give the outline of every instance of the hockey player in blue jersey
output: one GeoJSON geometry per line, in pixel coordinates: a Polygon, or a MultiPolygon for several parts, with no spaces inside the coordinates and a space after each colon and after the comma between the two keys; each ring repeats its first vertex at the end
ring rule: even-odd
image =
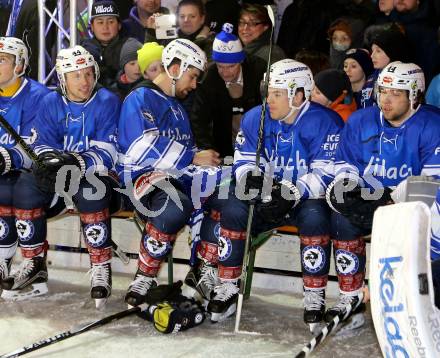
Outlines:
{"type": "MultiPolygon", "coordinates": [[[[46,87],[25,76],[25,72],[28,66],[28,50],[22,41],[13,37],[0,37],[0,113],[22,138],[29,144],[35,140],[35,133],[31,130],[42,99],[49,91],[46,87]]],[[[15,210],[15,202],[18,182],[24,170],[31,168],[31,160],[9,134],[0,125],[0,256],[0,286],[5,278],[9,276],[12,259],[16,252],[17,244],[20,245],[23,257],[28,257],[29,253],[34,252],[34,248],[24,240],[20,232],[20,223],[21,217],[16,215],[21,213],[15,210]]],[[[38,248],[39,254],[44,255],[42,246],[38,248]]]]}
{"type": "MultiPolygon", "coordinates": [[[[327,311],[325,317],[328,322],[336,315],[345,311],[347,305],[355,304],[362,299],[362,288],[365,275],[365,245],[363,236],[370,233],[373,215],[376,207],[392,203],[391,190],[408,177],[416,175],[438,176],[440,172],[440,112],[433,107],[421,104],[425,87],[424,75],[419,66],[410,63],[392,62],[383,69],[377,80],[377,106],[371,107],[357,111],[350,117],[342,133],[336,156],[335,167],[335,179],[330,185],[326,194],[329,205],[335,210],[332,216],[333,243],[336,256],[336,268],[339,280],[340,296],[339,302],[327,311]]],[[[363,305],[359,305],[359,310],[363,310],[363,305]]]]}
{"type": "MultiPolygon", "coordinates": [[[[136,209],[146,225],[142,237],[137,271],[134,280],[129,287],[125,299],[129,305],[135,306],[144,302],[148,289],[156,284],[156,278],[161,264],[171,250],[177,234],[189,220],[193,207],[191,184],[191,170],[199,171],[199,166],[216,166],[220,163],[219,154],[212,150],[196,151],[188,116],[178,99],[184,99],[189,92],[196,88],[198,78],[204,70],[207,62],[205,53],[191,41],[183,39],[175,39],[166,46],[162,54],[162,61],[165,71],[152,81],[144,81],[126,97],[121,110],[118,141],[121,153],[121,176],[136,209]],[[131,194],[134,182],[134,196],[131,194]]],[[[216,170],[212,169],[213,175],[216,176],[216,170]]],[[[197,192],[201,190],[192,186],[197,192]]]]}
{"type": "Polygon", "coordinates": [[[218,273],[219,283],[215,288],[208,307],[213,322],[221,321],[235,312],[238,293],[238,284],[241,272],[251,191],[259,190],[251,233],[256,234],[284,224],[296,225],[299,229],[301,244],[301,258],[304,288],[304,321],[311,325],[321,321],[323,313],[320,306],[324,298],[315,292],[325,289],[330,261],[330,211],[323,198],[327,184],[333,179],[333,160],[343,122],[337,113],[309,100],[314,85],[312,73],[306,65],[290,59],[284,59],[273,64],[270,68],[269,79],[268,105],[265,118],[259,177],[251,175],[255,166],[258,136],[262,106],[255,107],[244,115],[236,142],[233,171],[237,185],[231,188],[230,193],[221,213],[218,242],[210,242],[207,246],[218,246],[218,273]]]}
{"type": "Polygon", "coordinates": [[[74,204],[79,212],[82,230],[89,253],[91,264],[91,296],[95,301],[97,309],[103,307],[111,291],[111,260],[112,254],[110,216],[111,200],[117,197],[112,189],[115,181],[109,176],[116,160],[116,132],[120,106],[119,100],[115,95],[98,85],[99,69],[92,55],[80,46],[60,50],[57,56],[56,67],[60,88],[44,97],[34,125],[37,138],[34,144],[35,151],[38,155],[40,165],[34,165],[33,172],[23,175],[19,187],[20,193],[18,203],[15,204],[16,212],[20,212],[21,217],[17,217],[17,226],[21,225],[21,237],[32,249],[26,257],[21,269],[4,281],[8,296],[18,295],[20,290],[31,282],[47,281],[47,271],[44,258],[39,256],[46,234],[46,222],[49,207],[54,197],[54,193],[60,194],[64,191],[68,191],[74,204]],[[60,169],[66,170],[68,165],[72,171],[69,175],[63,175],[60,169]]]}

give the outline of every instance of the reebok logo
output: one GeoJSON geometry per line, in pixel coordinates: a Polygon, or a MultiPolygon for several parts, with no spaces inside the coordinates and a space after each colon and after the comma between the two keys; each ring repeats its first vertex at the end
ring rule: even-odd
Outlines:
{"type": "Polygon", "coordinates": [[[114,12],[113,6],[111,5],[107,6],[101,5],[97,6],[96,5],[95,10],[96,14],[109,14],[107,13],[113,14],[114,12]]]}

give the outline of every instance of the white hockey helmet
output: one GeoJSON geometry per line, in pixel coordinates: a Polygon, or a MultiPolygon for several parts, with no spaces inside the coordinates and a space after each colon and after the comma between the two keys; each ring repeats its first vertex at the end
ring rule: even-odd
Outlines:
{"type": "Polygon", "coordinates": [[[88,51],[81,46],[77,45],[70,48],[62,49],[59,52],[56,59],[56,70],[57,74],[63,94],[67,97],[66,88],[66,83],[65,74],[69,72],[77,71],[82,69],[90,67],[94,67],[95,75],[95,81],[94,85],[95,87],[100,75],[99,67],[94,58],[88,51]]]}
{"type": "Polygon", "coordinates": [[[19,73],[15,75],[18,77],[24,75],[25,71],[29,64],[28,50],[26,46],[23,41],[17,38],[13,37],[0,37],[0,52],[10,54],[15,56],[15,68],[23,63],[23,70],[19,73]]]}
{"type": "MultiPolygon", "coordinates": [[[[305,100],[309,99],[314,86],[313,75],[308,66],[300,62],[290,59],[284,59],[274,63],[270,66],[269,77],[269,88],[287,89],[289,101],[289,104],[292,106],[291,102],[298,88],[303,88],[305,100]]],[[[265,80],[267,74],[265,73],[263,80],[265,80]]]]}
{"type": "MultiPolygon", "coordinates": [[[[425,91],[425,78],[422,69],[417,65],[413,63],[403,63],[398,60],[387,65],[380,73],[376,82],[376,86],[381,87],[404,90],[409,91],[409,100],[413,103],[419,96],[419,95],[425,91]]],[[[379,103],[380,94],[377,87],[376,91],[377,97],[377,102],[379,103]]]]}
{"type": "Polygon", "coordinates": [[[183,72],[187,70],[189,66],[193,66],[203,72],[206,68],[207,62],[207,58],[205,52],[198,46],[189,40],[180,38],[172,41],[165,47],[162,53],[162,63],[168,76],[174,80],[178,80],[182,76],[183,72]],[[169,73],[168,68],[174,59],[177,59],[181,61],[180,66],[180,70],[178,76],[174,77],[169,73]]]}

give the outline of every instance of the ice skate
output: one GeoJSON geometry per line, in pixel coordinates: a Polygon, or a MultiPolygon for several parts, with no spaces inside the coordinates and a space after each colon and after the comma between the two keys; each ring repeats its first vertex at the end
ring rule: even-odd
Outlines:
{"type": "Polygon", "coordinates": [[[157,282],[155,278],[143,275],[143,272],[138,269],[137,274],[136,272],[135,278],[129,286],[128,290],[125,296],[125,301],[128,305],[129,308],[145,303],[148,290],[152,287],[157,286],[157,282]]]}
{"type": "Polygon", "coordinates": [[[89,272],[91,275],[91,298],[95,299],[96,308],[100,310],[104,308],[108,298],[111,294],[112,279],[111,278],[111,264],[109,261],[108,263],[98,264],[92,264],[91,270],[89,272]]]}
{"type": "Polygon", "coordinates": [[[366,308],[365,303],[362,302],[363,298],[363,292],[360,290],[348,293],[346,292],[341,292],[337,304],[328,310],[325,314],[325,321],[328,322],[332,321],[335,316],[345,314],[347,307],[351,305],[355,307],[347,321],[344,321],[340,328],[338,333],[359,328],[363,326],[365,322],[364,312],[366,308]]]}
{"type": "Polygon", "coordinates": [[[207,306],[211,297],[211,294],[215,286],[220,284],[220,282],[217,275],[218,273],[217,267],[205,260],[201,260],[198,266],[192,267],[186,276],[182,290],[182,295],[183,295],[189,298],[193,298],[197,300],[202,303],[205,307],[207,306]]]}
{"type": "Polygon", "coordinates": [[[1,284],[3,291],[1,297],[6,300],[21,300],[46,294],[48,290],[47,284],[48,276],[45,258],[43,257],[37,256],[30,259],[25,258],[16,272],[2,280],[1,284]]]}
{"type": "Polygon", "coordinates": [[[237,301],[239,289],[238,284],[238,280],[221,280],[220,284],[215,287],[212,294],[212,298],[207,307],[207,311],[211,313],[211,322],[215,323],[223,321],[230,316],[235,313],[237,306],[237,301]]]}
{"type": "Polygon", "coordinates": [[[11,264],[12,264],[12,259],[8,259],[0,258],[0,287],[2,282],[6,277],[8,277],[9,276],[11,264]]]}
{"type": "Polygon", "coordinates": [[[318,333],[323,324],[322,323],[325,311],[325,291],[320,289],[314,290],[304,289],[304,314],[303,318],[305,323],[309,326],[310,332],[315,335],[318,333]]]}

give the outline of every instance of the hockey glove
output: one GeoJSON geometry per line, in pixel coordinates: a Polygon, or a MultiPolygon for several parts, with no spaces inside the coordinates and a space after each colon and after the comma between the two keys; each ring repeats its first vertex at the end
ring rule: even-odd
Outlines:
{"type": "Polygon", "coordinates": [[[174,333],[194,327],[200,324],[204,321],[205,317],[203,310],[195,300],[186,298],[186,297],[180,295],[175,297],[173,301],[166,301],[150,306],[148,310],[145,312],[146,316],[145,318],[153,323],[156,330],[162,333],[174,333]]]}
{"type": "Polygon", "coordinates": [[[301,196],[299,191],[292,182],[285,180],[274,182],[272,188],[270,200],[266,201],[264,200],[257,203],[256,210],[266,222],[272,223],[274,224],[282,221],[288,212],[299,203],[301,196]]]}
{"type": "Polygon", "coordinates": [[[330,208],[346,217],[350,222],[352,224],[365,230],[370,231],[372,227],[373,218],[375,210],[379,207],[392,203],[391,195],[391,191],[389,188],[385,188],[380,198],[376,200],[367,200],[362,197],[362,189],[359,184],[348,179],[334,180],[328,187],[326,193],[326,199],[330,208]]]}
{"type": "Polygon", "coordinates": [[[9,152],[6,148],[2,147],[0,147],[0,175],[8,173],[12,168],[12,164],[11,157],[9,152]]]}
{"type": "Polygon", "coordinates": [[[171,284],[162,284],[148,289],[146,298],[146,302],[150,305],[169,300],[171,301],[181,294],[182,281],[179,280],[175,283],[171,284]]]}
{"type": "Polygon", "coordinates": [[[240,187],[245,188],[241,192],[248,196],[252,192],[256,192],[257,194],[253,199],[257,200],[261,200],[262,190],[263,192],[263,186],[268,185],[267,182],[272,179],[260,172],[256,175],[252,175],[254,174],[253,170],[252,170],[245,173],[241,178],[238,184],[240,187]]]}
{"type": "MultiPolygon", "coordinates": [[[[80,171],[79,179],[85,174],[85,162],[79,154],[75,153],[48,151],[39,155],[39,160],[41,165],[35,166],[33,170],[38,186],[43,192],[55,192],[57,176],[58,171],[65,165],[72,165],[77,167],[80,171]]],[[[68,170],[64,184],[64,190],[68,191],[72,178],[72,172],[68,170]]]]}

